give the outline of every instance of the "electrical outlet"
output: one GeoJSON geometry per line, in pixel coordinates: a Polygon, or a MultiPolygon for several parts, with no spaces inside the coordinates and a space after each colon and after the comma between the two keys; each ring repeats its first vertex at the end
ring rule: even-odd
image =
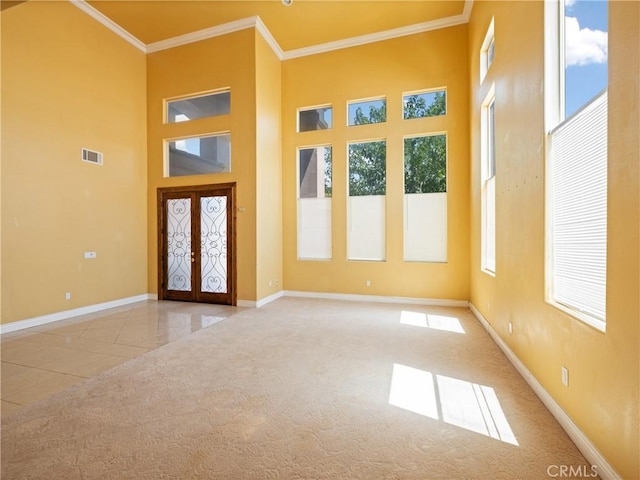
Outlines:
{"type": "Polygon", "coordinates": [[[513,325],[511,321],[508,324],[508,328],[509,334],[513,334],[513,325]]]}
{"type": "Polygon", "coordinates": [[[65,295],[65,300],[70,300],[71,298],[71,294],[70,292],[66,292],[65,295]]]}
{"type": "Polygon", "coordinates": [[[568,369],[564,366],[562,366],[562,371],[561,369],[562,375],[562,382],[564,386],[568,387],[569,379],[569,373],[568,369]]]}
{"type": "Polygon", "coordinates": [[[84,252],[84,258],[87,259],[95,259],[96,257],[97,256],[95,251],[87,251],[89,252],[84,252]]]}
{"type": "Polygon", "coordinates": [[[365,287],[370,287],[371,285],[371,284],[370,280],[366,280],[365,285],[367,286],[365,287]]]}
{"type": "Polygon", "coordinates": [[[270,287],[272,287],[272,282],[273,281],[269,280],[268,285],[270,287]]]}

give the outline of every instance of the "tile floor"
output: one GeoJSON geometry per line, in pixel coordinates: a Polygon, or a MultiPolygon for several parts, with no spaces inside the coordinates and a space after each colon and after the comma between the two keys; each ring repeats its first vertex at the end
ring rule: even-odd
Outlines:
{"type": "Polygon", "coordinates": [[[237,307],[218,305],[160,301],[146,301],[77,317],[2,335],[0,348],[1,364],[0,412],[2,416],[6,415],[147,352],[223,320],[241,310],[237,307]]]}

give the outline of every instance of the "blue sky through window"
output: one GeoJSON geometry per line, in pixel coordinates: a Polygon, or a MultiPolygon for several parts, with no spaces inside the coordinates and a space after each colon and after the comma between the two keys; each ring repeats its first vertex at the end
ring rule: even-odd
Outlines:
{"type": "Polygon", "coordinates": [[[606,87],[608,82],[607,69],[608,47],[608,6],[607,1],[599,0],[565,0],[565,118],[569,117],[578,110],[606,87]]]}

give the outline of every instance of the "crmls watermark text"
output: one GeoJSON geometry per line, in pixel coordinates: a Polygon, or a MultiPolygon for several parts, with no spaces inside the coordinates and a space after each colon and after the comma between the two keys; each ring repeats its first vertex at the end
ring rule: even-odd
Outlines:
{"type": "Polygon", "coordinates": [[[597,466],[595,465],[549,465],[547,468],[547,473],[549,477],[556,478],[572,478],[578,477],[582,478],[589,477],[598,477],[597,466]]]}

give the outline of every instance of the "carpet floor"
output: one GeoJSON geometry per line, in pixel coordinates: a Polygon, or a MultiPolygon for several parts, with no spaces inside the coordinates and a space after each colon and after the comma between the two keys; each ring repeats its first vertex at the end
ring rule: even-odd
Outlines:
{"type": "Polygon", "coordinates": [[[517,372],[468,309],[283,298],[259,309],[248,309],[172,343],[152,351],[21,410],[2,418],[1,463],[3,479],[368,479],[546,479],[562,465],[583,466],[589,464],[517,372]]]}

